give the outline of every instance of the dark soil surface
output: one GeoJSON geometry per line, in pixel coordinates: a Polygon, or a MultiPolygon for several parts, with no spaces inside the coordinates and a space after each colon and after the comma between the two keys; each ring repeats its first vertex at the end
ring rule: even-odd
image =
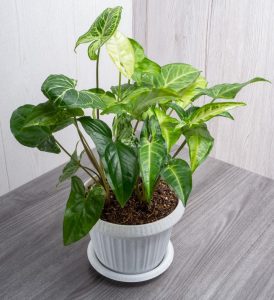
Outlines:
{"type": "Polygon", "coordinates": [[[138,200],[134,194],[132,196],[127,202],[124,208],[121,208],[115,197],[113,193],[111,193],[111,205],[106,205],[101,216],[102,220],[117,224],[132,225],[136,225],[150,223],[156,221],[165,217],[171,213],[176,207],[178,202],[178,199],[173,191],[171,191],[167,184],[162,181],[160,181],[154,192],[152,200],[150,204],[143,203],[138,200]]]}

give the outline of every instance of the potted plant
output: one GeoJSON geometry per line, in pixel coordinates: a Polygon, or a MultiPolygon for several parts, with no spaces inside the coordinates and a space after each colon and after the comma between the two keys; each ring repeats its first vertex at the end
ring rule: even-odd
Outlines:
{"type": "Polygon", "coordinates": [[[248,84],[267,80],[257,77],[243,83],[223,84],[207,87],[207,82],[199,70],[188,64],[176,63],[161,66],[147,58],[142,47],[134,40],[123,35],[118,29],[122,7],[105,8],[86,33],[77,38],[76,47],[87,42],[89,59],[96,62],[96,86],[85,90],[76,90],[77,81],[64,75],[50,75],[42,85],[42,91],[46,98],[46,102],[36,105],[27,104],[16,109],[11,116],[10,124],[13,135],[23,146],[34,147],[40,150],[57,154],[64,151],[70,158],[58,181],[71,180],[71,189],[64,214],[63,231],[64,244],[68,245],[77,241],[90,233],[91,241],[88,248],[88,254],[91,264],[102,274],[113,279],[123,281],[141,281],[155,277],[167,269],[173,258],[173,250],[170,238],[172,228],[181,218],[192,188],[192,174],[207,157],[212,149],[214,140],[207,128],[206,122],[216,117],[234,118],[228,111],[246,104],[233,100],[239,91],[248,84]],[[99,67],[100,49],[104,46],[118,70],[118,85],[111,87],[108,92],[99,87],[99,67]],[[74,127],[84,150],[79,154],[76,147],[74,153],[69,153],[53,135],[68,126],[74,127]],[[187,144],[189,152],[188,162],[177,156],[187,144]],[[90,178],[85,183],[75,175],[80,168],[90,178]],[[102,119],[105,114],[112,114],[113,118],[112,127],[108,126],[102,119]],[[207,96],[208,102],[200,107],[194,101],[203,96],[207,96]],[[90,137],[97,149],[92,149],[83,131],[90,137]],[[81,159],[84,152],[88,156],[89,164],[83,164],[81,159]],[[175,145],[182,136],[183,140],[178,148],[174,149],[175,145]],[[92,108],[92,113],[84,111],[92,108]],[[139,125],[141,129],[141,133],[136,129],[139,125]]]}

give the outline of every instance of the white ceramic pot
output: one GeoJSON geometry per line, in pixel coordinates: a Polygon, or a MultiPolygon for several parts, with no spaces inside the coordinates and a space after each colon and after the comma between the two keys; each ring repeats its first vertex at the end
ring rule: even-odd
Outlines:
{"type": "Polygon", "coordinates": [[[157,221],[151,223],[139,225],[121,225],[99,220],[90,232],[91,244],[97,257],[102,264],[109,269],[116,272],[126,274],[137,274],[149,272],[158,266],[162,261],[166,253],[172,230],[172,228],[181,218],[184,212],[184,207],[179,200],[177,206],[174,211],[167,216],[157,221]]]}

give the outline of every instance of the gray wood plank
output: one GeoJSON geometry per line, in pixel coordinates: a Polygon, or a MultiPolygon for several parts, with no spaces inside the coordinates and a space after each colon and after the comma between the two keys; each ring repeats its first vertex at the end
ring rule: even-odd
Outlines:
{"type": "Polygon", "coordinates": [[[133,284],[117,283],[103,278],[90,267],[86,255],[88,237],[76,244],[68,247],[62,246],[62,224],[63,212],[69,191],[69,181],[56,190],[55,186],[60,172],[59,168],[0,198],[0,299],[175,299],[274,299],[274,181],[211,158],[195,173],[193,192],[184,216],[174,229],[172,239],[175,250],[175,259],[169,270],[158,278],[145,283],[133,284]]]}

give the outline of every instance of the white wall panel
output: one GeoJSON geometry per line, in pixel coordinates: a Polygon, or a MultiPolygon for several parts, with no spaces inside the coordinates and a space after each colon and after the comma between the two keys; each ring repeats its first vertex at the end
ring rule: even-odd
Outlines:
{"type": "MultiPolygon", "coordinates": [[[[274,0],[260,0],[168,0],[135,0],[133,4],[133,31],[136,38],[144,42],[148,55],[162,64],[173,62],[184,62],[189,63],[201,69],[206,76],[210,85],[226,82],[243,82],[255,76],[262,76],[274,82],[274,36],[273,32],[274,22],[274,0]]],[[[210,123],[210,129],[215,139],[215,143],[212,156],[263,175],[274,178],[274,106],[273,102],[274,86],[269,84],[258,83],[246,88],[238,95],[237,99],[248,102],[248,106],[234,112],[235,122],[221,118],[216,119],[210,123]]]]}
{"type": "MultiPolygon", "coordinates": [[[[79,46],[76,55],[73,50],[77,37],[86,31],[99,13],[107,7],[113,7],[117,5],[123,5],[123,18],[119,29],[131,36],[132,30],[132,6],[131,1],[122,0],[118,1],[103,0],[99,1],[93,0],[61,0],[57,1],[51,0],[16,0],[12,1],[5,0],[1,2],[0,18],[1,22],[0,31],[0,107],[0,195],[23,184],[65,162],[68,158],[63,154],[58,155],[41,152],[35,149],[22,147],[13,137],[9,128],[9,121],[12,111],[21,105],[28,103],[38,103],[46,100],[40,90],[41,84],[49,74],[57,74],[61,73],[77,79],[80,88],[89,88],[95,86],[95,63],[89,60],[86,53],[86,46],[79,46]]],[[[112,84],[116,84],[118,77],[117,72],[108,57],[103,53],[100,79],[103,87],[107,87],[112,84]]],[[[72,152],[77,138],[73,128],[69,128],[57,134],[57,138],[72,152]]]]}

